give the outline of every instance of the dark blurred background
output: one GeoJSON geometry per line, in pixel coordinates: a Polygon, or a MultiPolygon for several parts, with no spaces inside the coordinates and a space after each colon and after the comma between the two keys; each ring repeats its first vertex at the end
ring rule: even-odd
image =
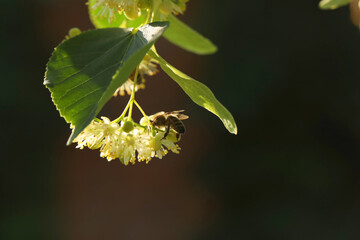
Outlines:
{"type": "MultiPolygon", "coordinates": [[[[181,142],[182,151],[180,155],[170,154],[162,160],[154,159],[151,163],[125,167],[118,161],[109,162],[99,157],[99,151],[75,149],[75,145],[64,146],[71,131],[51,102],[49,91],[42,85],[46,63],[54,47],[61,42],[71,27],[78,27],[84,30],[93,28],[89,20],[84,0],[0,0],[0,69],[2,81],[0,98],[2,130],[1,137],[0,239],[64,239],[68,240],[153,239],[325,239],[360,240],[360,32],[351,23],[347,6],[335,11],[322,11],[318,9],[318,1],[269,1],[193,0],[188,3],[188,10],[181,19],[214,41],[220,47],[217,54],[209,56],[197,56],[177,48],[162,38],[157,45],[160,53],[171,63],[209,86],[221,102],[233,113],[239,128],[238,136],[230,135],[215,116],[193,104],[177,85],[162,73],[148,80],[147,89],[138,93],[139,102],[149,114],[162,110],[167,111],[185,109],[190,118],[186,121],[187,131],[181,142]]],[[[114,118],[121,112],[127,98],[118,97],[108,103],[101,114],[114,118]]]]}

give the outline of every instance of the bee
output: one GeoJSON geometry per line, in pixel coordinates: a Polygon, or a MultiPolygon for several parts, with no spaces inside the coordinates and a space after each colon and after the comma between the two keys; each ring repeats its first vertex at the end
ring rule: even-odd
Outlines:
{"type": "Polygon", "coordinates": [[[185,132],[185,127],[182,121],[180,120],[184,120],[189,118],[188,116],[181,113],[185,110],[177,110],[179,111],[166,112],[162,111],[149,116],[149,119],[153,126],[162,127],[166,127],[164,138],[169,134],[170,128],[174,130],[177,134],[177,138],[180,134],[184,134],[185,132]]]}

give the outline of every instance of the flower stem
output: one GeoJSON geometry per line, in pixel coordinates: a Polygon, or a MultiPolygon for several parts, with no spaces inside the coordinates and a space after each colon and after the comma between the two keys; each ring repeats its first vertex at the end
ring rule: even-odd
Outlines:
{"type": "Polygon", "coordinates": [[[92,119],[97,122],[101,122],[103,121],[97,118],[92,119]]]}
{"type": "Polygon", "coordinates": [[[138,74],[139,68],[139,64],[136,68],[134,80],[132,92],[130,99],[130,107],[128,116],[128,120],[131,120],[133,107],[133,104],[135,100],[135,93],[137,81],[138,74]]]}
{"type": "Polygon", "coordinates": [[[143,24],[144,25],[148,24],[150,21],[150,20],[152,13],[152,7],[151,9],[147,11],[146,19],[145,20],[143,24]]]}
{"type": "MultiPolygon", "coordinates": [[[[142,125],[135,122],[133,124],[136,126],[140,127],[144,129],[148,129],[150,127],[147,125],[142,125]]],[[[161,132],[166,132],[164,130],[154,127],[151,129],[161,132]]]]}
{"type": "Polygon", "coordinates": [[[147,121],[150,126],[151,124],[151,123],[148,117],[145,113],[143,109],[141,107],[135,99],[134,102],[137,107],[140,111],[147,121]]]}
{"type": "Polygon", "coordinates": [[[155,7],[155,3],[156,5],[158,4],[154,2],[156,1],[155,0],[151,0],[151,4],[150,15],[150,23],[154,21],[155,13],[155,9],[156,11],[155,7]]]}
{"type": "Polygon", "coordinates": [[[113,121],[114,122],[118,123],[123,119],[127,112],[130,106],[131,100],[130,98],[125,108],[122,113],[118,118],[113,121]]]}
{"type": "Polygon", "coordinates": [[[123,119],[127,112],[129,110],[128,120],[129,119],[131,119],[133,105],[135,98],[135,91],[137,79],[138,72],[139,66],[137,66],[134,79],[134,83],[132,91],[131,96],[125,108],[122,113],[118,118],[113,121],[114,122],[118,123],[123,119]],[[129,109],[130,108],[130,111],[129,109]]]}
{"type": "Polygon", "coordinates": [[[139,124],[135,122],[133,124],[136,126],[146,129],[149,127],[147,126],[146,126],[139,124]]]}

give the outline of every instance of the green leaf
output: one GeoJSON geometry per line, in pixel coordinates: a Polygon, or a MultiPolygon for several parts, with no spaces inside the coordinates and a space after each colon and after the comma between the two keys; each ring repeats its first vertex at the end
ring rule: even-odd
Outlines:
{"type": "Polygon", "coordinates": [[[350,3],[353,0],[323,0],[319,3],[319,7],[324,10],[330,10],[338,8],[342,6],[344,6],[350,3]]]}
{"type": "Polygon", "coordinates": [[[168,63],[154,51],[150,51],[149,53],[151,57],[152,57],[159,61],[161,68],[176,82],[195,103],[211,112],[220,118],[224,125],[231,134],[237,134],[237,127],[234,119],[230,112],[219,102],[209,88],[205,85],[197,81],[183,73],[168,63]]]}
{"type": "Polygon", "coordinates": [[[44,84],[48,87],[51,92],[53,101],[62,116],[75,127],[68,141],[68,145],[88,125],[112,96],[116,89],[126,81],[135,67],[139,64],[155,41],[158,39],[168,26],[168,22],[157,22],[142,27],[135,33],[130,29],[110,28],[93,30],[85,32],[60,44],[55,50],[47,65],[44,84]]]}
{"type": "Polygon", "coordinates": [[[200,55],[211,54],[216,52],[217,48],[211,41],[200,34],[182,22],[174,16],[170,14],[169,18],[170,26],[166,32],[164,33],[164,37],[171,42],[176,45],[186,50],[200,55]]]}
{"type": "Polygon", "coordinates": [[[103,7],[99,7],[95,9],[93,7],[97,0],[89,0],[88,5],[88,9],[91,21],[96,28],[109,28],[122,27],[126,27],[130,28],[131,27],[136,28],[140,26],[141,24],[145,22],[146,17],[146,13],[144,10],[140,17],[134,20],[130,20],[125,17],[124,14],[119,14],[118,12],[114,12],[114,20],[110,22],[109,21],[107,15],[106,17],[102,17],[100,13],[101,12],[103,7]]]}

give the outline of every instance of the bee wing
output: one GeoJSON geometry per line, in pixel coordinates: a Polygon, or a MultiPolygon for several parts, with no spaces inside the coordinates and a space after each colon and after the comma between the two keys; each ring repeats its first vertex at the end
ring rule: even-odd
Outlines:
{"type": "Polygon", "coordinates": [[[180,113],[186,111],[184,110],[178,110],[174,111],[165,113],[168,115],[172,115],[176,116],[179,120],[184,120],[189,118],[190,117],[184,114],[182,114],[180,113]]]}
{"type": "Polygon", "coordinates": [[[157,117],[166,114],[164,113],[166,112],[163,111],[159,112],[149,116],[147,117],[151,120],[153,120],[157,117]]]}
{"type": "Polygon", "coordinates": [[[166,113],[163,111],[159,112],[158,112],[154,114],[149,116],[150,117],[155,117],[160,115],[164,115],[166,113]]]}
{"type": "Polygon", "coordinates": [[[171,115],[177,115],[186,110],[176,110],[178,111],[173,111],[165,113],[165,114],[169,115],[173,114],[171,115]]]}
{"type": "Polygon", "coordinates": [[[182,114],[178,114],[177,117],[179,120],[185,120],[189,118],[189,116],[182,114]]]}

